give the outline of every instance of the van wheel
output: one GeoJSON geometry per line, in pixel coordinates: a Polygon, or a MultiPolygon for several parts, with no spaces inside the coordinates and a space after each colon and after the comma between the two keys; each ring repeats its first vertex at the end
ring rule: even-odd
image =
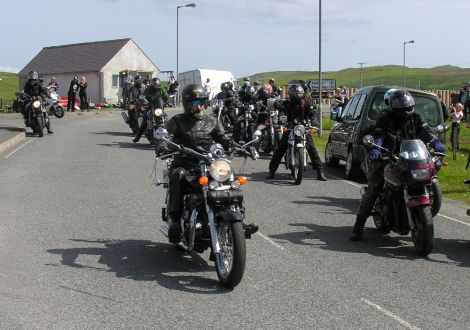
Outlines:
{"type": "Polygon", "coordinates": [[[358,163],[355,161],[353,159],[352,149],[351,148],[348,152],[348,156],[346,162],[346,168],[345,175],[346,173],[346,178],[350,180],[354,180],[358,178],[359,176],[360,167],[358,163]]]}
{"type": "Polygon", "coordinates": [[[339,164],[339,159],[334,157],[332,153],[332,148],[331,141],[328,141],[328,142],[325,148],[325,162],[327,166],[333,167],[339,164]]]}

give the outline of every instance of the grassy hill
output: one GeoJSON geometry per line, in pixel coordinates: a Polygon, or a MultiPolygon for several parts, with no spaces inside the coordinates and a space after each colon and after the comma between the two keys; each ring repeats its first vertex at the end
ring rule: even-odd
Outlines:
{"type": "MultiPolygon", "coordinates": [[[[406,68],[406,86],[414,88],[418,86],[422,89],[428,90],[437,89],[447,89],[452,90],[459,89],[470,81],[470,68],[463,68],[448,65],[432,68],[406,68]]],[[[403,67],[396,65],[385,66],[363,67],[363,86],[384,84],[401,86],[403,82],[403,67]]],[[[267,82],[269,78],[274,77],[277,85],[281,86],[287,84],[290,80],[299,79],[305,80],[318,79],[318,72],[298,71],[279,71],[275,72],[267,72],[255,74],[249,77],[252,82],[256,80],[267,82]]],[[[337,86],[342,85],[348,87],[360,87],[360,68],[350,68],[334,72],[322,72],[322,79],[335,79],[337,86]]]]}
{"type": "Polygon", "coordinates": [[[0,72],[0,78],[3,78],[0,82],[0,97],[3,101],[3,105],[4,107],[6,102],[7,103],[11,104],[12,100],[16,99],[15,98],[15,92],[18,91],[18,85],[19,83],[17,74],[13,73],[5,72],[0,72]]]}

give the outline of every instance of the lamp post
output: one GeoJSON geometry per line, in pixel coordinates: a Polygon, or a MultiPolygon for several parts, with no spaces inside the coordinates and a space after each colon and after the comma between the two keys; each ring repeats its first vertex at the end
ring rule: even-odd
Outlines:
{"type": "Polygon", "coordinates": [[[321,56],[322,55],[321,48],[321,26],[322,6],[322,2],[323,1],[319,0],[319,68],[318,77],[319,83],[318,87],[319,109],[320,116],[319,117],[319,124],[320,128],[318,132],[318,136],[321,136],[322,132],[323,125],[322,120],[322,77],[321,56]]]}
{"type": "Polygon", "coordinates": [[[364,87],[363,86],[363,65],[367,63],[363,62],[359,62],[357,63],[361,66],[360,69],[360,88],[364,87]]]}
{"type": "Polygon", "coordinates": [[[416,42],[413,40],[409,40],[411,41],[404,42],[403,45],[403,87],[405,87],[405,81],[406,59],[406,44],[411,44],[416,42]]]}
{"type": "Polygon", "coordinates": [[[180,6],[177,6],[177,24],[176,43],[176,79],[178,79],[179,67],[178,57],[179,47],[178,36],[179,38],[179,30],[178,32],[179,26],[179,18],[178,20],[179,14],[178,16],[179,10],[180,8],[189,7],[193,8],[197,6],[196,5],[195,3],[193,3],[189,4],[180,6]]]}

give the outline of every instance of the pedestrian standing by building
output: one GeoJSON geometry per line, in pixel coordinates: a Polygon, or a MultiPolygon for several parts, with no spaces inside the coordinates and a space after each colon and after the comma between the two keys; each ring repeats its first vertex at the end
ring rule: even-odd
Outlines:
{"type": "Polygon", "coordinates": [[[211,98],[211,87],[210,78],[207,78],[206,81],[203,86],[205,94],[208,96],[208,100],[212,99],[211,98]]]}
{"type": "Polygon", "coordinates": [[[73,112],[75,110],[76,94],[78,90],[79,86],[79,83],[77,75],[76,77],[75,75],[71,81],[70,86],[68,92],[67,111],[71,111],[73,112]]]}
{"type": "Polygon", "coordinates": [[[59,90],[59,86],[57,82],[56,77],[53,76],[51,79],[50,83],[49,83],[47,88],[52,92],[52,91],[57,92],[59,90]]]}
{"type": "Polygon", "coordinates": [[[79,87],[80,107],[82,112],[85,108],[89,113],[89,105],[87,95],[87,85],[86,78],[83,76],[82,76],[79,83],[79,87]]]}
{"type": "Polygon", "coordinates": [[[451,116],[452,124],[450,142],[451,140],[452,151],[459,151],[459,142],[460,122],[464,115],[463,112],[463,106],[461,103],[457,103],[451,110],[451,116]],[[454,134],[456,138],[456,142],[455,144],[456,150],[454,150],[454,134]]]}
{"type": "Polygon", "coordinates": [[[176,80],[174,76],[172,75],[170,78],[168,86],[168,93],[170,97],[170,99],[172,103],[172,107],[176,107],[176,101],[178,94],[179,84],[176,80]]]}

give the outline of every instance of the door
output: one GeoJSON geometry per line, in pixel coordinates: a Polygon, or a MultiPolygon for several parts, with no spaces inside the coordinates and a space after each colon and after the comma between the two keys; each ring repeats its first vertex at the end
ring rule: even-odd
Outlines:
{"type": "MultiPolygon", "coordinates": [[[[337,131],[336,141],[337,143],[337,150],[340,158],[345,159],[347,158],[348,151],[348,147],[352,130],[353,130],[359,120],[362,106],[360,107],[356,114],[356,110],[361,99],[364,100],[365,98],[365,94],[355,94],[352,98],[348,103],[345,108],[341,117],[341,121],[337,131]]],[[[363,104],[363,101],[360,103],[363,104]]]]}

